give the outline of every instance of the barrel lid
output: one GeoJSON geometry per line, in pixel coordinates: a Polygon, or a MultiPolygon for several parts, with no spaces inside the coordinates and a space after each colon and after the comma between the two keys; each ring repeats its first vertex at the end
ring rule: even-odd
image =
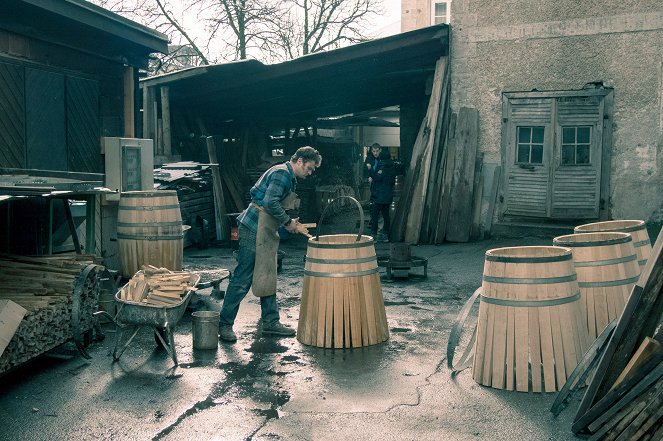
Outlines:
{"type": "Polygon", "coordinates": [[[571,249],[558,246],[524,246],[520,247],[513,247],[497,248],[486,251],[485,255],[486,261],[509,263],[546,263],[572,260],[572,256],[571,249]]]}

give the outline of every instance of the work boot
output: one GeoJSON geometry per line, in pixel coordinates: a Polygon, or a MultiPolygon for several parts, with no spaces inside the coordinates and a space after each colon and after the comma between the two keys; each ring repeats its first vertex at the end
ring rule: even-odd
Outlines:
{"type": "Polygon", "coordinates": [[[291,337],[296,335],[296,331],[292,328],[277,321],[275,323],[268,325],[262,324],[262,336],[276,336],[291,337]]]}
{"type": "Polygon", "coordinates": [[[229,342],[235,342],[237,341],[237,337],[232,328],[232,326],[220,326],[219,336],[222,341],[229,342]]]}

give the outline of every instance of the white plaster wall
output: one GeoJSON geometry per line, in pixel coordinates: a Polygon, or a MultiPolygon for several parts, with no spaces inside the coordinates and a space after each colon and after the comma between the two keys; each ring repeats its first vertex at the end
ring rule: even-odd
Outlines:
{"type": "Polygon", "coordinates": [[[506,91],[553,90],[581,89],[588,82],[600,81],[614,89],[614,109],[611,184],[612,218],[635,218],[655,222],[663,222],[663,2],[656,0],[637,1],[595,0],[563,0],[536,2],[529,0],[453,0],[452,5],[452,80],[451,107],[456,112],[460,106],[476,107],[480,115],[479,147],[487,163],[500,163],[501,119],[501,94],[506,91]]]}

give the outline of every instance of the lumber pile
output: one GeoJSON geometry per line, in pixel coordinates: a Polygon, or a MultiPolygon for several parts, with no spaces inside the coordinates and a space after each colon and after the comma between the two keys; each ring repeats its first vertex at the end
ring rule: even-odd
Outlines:
{"type": "Polygon", "coordinates": [[[0,299],[10,300],[24,308],[27,312],[0,359],[0,373],[5,372],[38,356],[49,350],[66,342],[74,337],[74,326],[81,332],[89,331],[94,325],[93,313],[98,310],[98,298],[99,294],[98,275],[104,268],[97,264],[95,256],[83,255],[51,256],[45,257],[29,257],[9,255],[0,255],[0,299]],[[78,317],[75,324],[72,316],[72,310],[74,291],[76,287],[80,302],[78,317]],[[79,277],[84,269],[91,264],[96,265],[83,282],[79,282],[79,277]]]}
{"type": "Polygon", "coordinates": [[[472,213],[480,209],[482,181],[475,178],[475,168],[480,167],[476,177],[481,177],[482,157],[477,161],[478,129],[478,110],[462,107],[457,115],[452,115],[449,106],[450,83],[449,79],[448,58],[442,57],[437,61],[429,104],[414,144],[410,163],[406,172],[402,195],[397,204],[391,231],[392,240],[413,243],[430,243],[439,244],[445,241],[465,242],[469,240],[474,218],[479,218],[479,213],[472,213]]]}
{"type": "Polygon", "coordinates": [[[142,270],[135,274],[124,287],[121,288],[119,294],[120,299],[131,302],[147,304],[155,306],[173,306],[179,304],[189,291],[195,290],[194,286],[196,278],[194,275],[188,272],[177,272],[171,271],[165,268],[158,268],[151,265],[143,265],[142,270]]]}
{"type": "Polygon", "coordinates": [[[659,235],[650,258],[633,290],[622,315],[604,351],[596,356],[600,361],[581,403],[572,427],[573,433],[591,434],[590,440],[663,440],[663,245],[663,229],[659,235]]]}

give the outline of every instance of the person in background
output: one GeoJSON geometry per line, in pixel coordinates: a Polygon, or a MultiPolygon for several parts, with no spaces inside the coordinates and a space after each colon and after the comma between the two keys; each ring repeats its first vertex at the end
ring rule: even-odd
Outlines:
{"type": "Polygon", "coordinates": [[[380,144],[374,143],[371,147],[370,154],[368,154],[365,163],[369,175],[368,179],[371,185],[371,233],[376,240],[380,242],[386,242],[389,240],[390,222],[390,206],[393,198],[395,179],[395,166],[388,151],[382,148],[380,144]],[[383,221],[383,227],[378,234],[379,216],[382,215],[383,221]]]}
{"type": "Polygon", "coordinates": [[[240,304],[250,289],[261,300],[261,321],[262,335],[291,337],[296,333],[294,329],[281,323],[276,297],[276,254],[278,250],[278,229],[282,224],[289,233],[295,233],[298,229],[298,219],[293,219],[286,213],[296,196],[294,192],[296,185],[296,178],[305,179],[321,164],[322,158],[318,151],[311,147],[306,146],[298,149],[287,162],[273,166],[263,174],[250,191],[252,202],[238,217],[239,235],[239,245],[238,264],[233,273],[226,292],[219,319],[220,331],[220,339],[227,342],[235,342],[238,338],[232,329],[240,304]]]}

